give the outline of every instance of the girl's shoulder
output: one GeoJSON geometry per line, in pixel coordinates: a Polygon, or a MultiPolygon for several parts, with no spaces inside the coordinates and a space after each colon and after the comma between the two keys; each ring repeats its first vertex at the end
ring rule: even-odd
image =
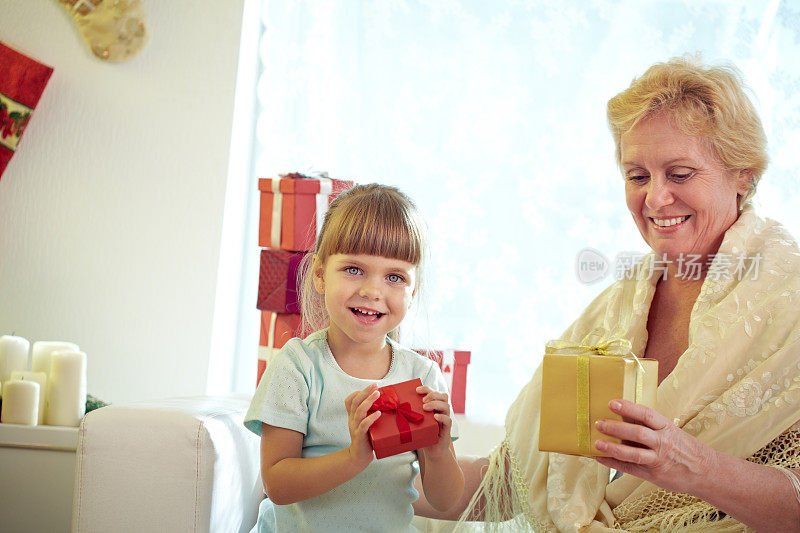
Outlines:
{"type": "Polygon", "coordinates": [[[412,366],[419,374],[422,370],[426,373],[430,371],[434,368],[439,369],[438,363],[432,359],[413,350],[387,337],[387,341],[391,344],[396,363],[405,366],[412,366]]]}
{"type": "Polygon", "coordinates": [[[327,348],[325,330],[315,332],[304,338],[295,337],[287,341],[277,354],[276,359],[281,358],[297,367],[308,368],[318,363],[325,355],[327,348]]]}

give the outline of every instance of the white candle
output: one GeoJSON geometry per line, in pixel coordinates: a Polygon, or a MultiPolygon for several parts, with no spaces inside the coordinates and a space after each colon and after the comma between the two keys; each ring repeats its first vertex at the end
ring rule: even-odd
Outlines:
{"type": "Polygon", "coordinates": [[[44,424],[45,408],[46,402],[45,398],[47,377],[45,373],[41,372],[21,371],[14,371],[11,376],[11,380],[33,381],[39,384],[38,418],[37,423],[40,425],[44,424]]]}
{"type": "Polygon", "coordinates": [[[50,358],[50,371],[47,378],[46,413],[46,424],[64,426],[78,426],[85,413],[86,393],[86,354],[79,351],[66,350],[52,352],[50,358]]]}
{"type": "MultiPolygon", "coordinates": [[[[38,341],[33,343],[31,351],[31,371],[36,372],[42,372],[49,376],[51,354],[56,351],[65,350],[79,351],[79,347],[73,343],[57,341],[38,341]]],[[[45,403],[40,408],[44,413],[46,418],[49,390],[49,385],[45,390],[45,403]]]]}
{"type": "Polygon", "coordinates": [[[28,353],[30,345],[29,341],[21,337],[7,335],[3,335],[0,339],[0,383],[11,379],[11,374],[15,371],[23,371],[27,370],[28,360],[28,353]]]}
{"type": "Polygon", "coordinates": [[[4,396],[0,413],[0,421],[4,423],[14,424],[33,425],[37,425],[39,404],[39,385],[36,381],[8,380],[3,385],[4,396]]]}
{"type": "Polygon", "coordinates": [[[43,372],[49,375],[50,367],[50,359],[53,352],[61,350],[79,351],[79,347],[71,342],[48,341],[38,341],[33,343],[32,350],[32,357],[31,370],[34,372],[43,372]]]}

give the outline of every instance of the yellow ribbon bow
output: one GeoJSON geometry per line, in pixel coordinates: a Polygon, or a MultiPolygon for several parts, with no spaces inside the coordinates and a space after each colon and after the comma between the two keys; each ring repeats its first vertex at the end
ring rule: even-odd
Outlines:
{"type": "MultiPolygon", "coordinates": [[[[635,360],[643,373],[644,369],[639,360],[632,352],[632,346],[629,340],[622,338],[608,336],[605,330],[601,328],[596,328],[586,335],[583,340],[578,343],[565,340],[554,340],[547,343],[545,347],[545,353],[555,355],[577,355],[577,405],[576,418],[579,450],[582,455],[591,455],[589,405],[589,357],[594,355],[622,357],[635,360]]],[[[642,398],[642,380],[637,379],[636,399],[642,398]]]]}

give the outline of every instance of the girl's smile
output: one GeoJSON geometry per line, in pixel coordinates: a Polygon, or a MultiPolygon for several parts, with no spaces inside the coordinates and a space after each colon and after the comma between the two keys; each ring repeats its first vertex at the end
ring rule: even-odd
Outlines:
{"type": "Polygon", "coordinates": [[[355,315],[358,320],[366,324],[373,324],[382,318],[386,314],[381,312],[362,307],[354,307],[350,308],[351,312],[355,315]]]}

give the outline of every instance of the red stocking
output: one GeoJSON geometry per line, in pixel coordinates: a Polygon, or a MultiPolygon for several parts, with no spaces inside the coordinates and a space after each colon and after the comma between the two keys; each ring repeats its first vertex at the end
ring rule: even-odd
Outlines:
{"type": "Polygon", "coordinates": [[[0,42],[0,178],[3,173],[14,152],[47,83],[52,73],[53,69],[34,60],[12,49],[0,42]]]}

